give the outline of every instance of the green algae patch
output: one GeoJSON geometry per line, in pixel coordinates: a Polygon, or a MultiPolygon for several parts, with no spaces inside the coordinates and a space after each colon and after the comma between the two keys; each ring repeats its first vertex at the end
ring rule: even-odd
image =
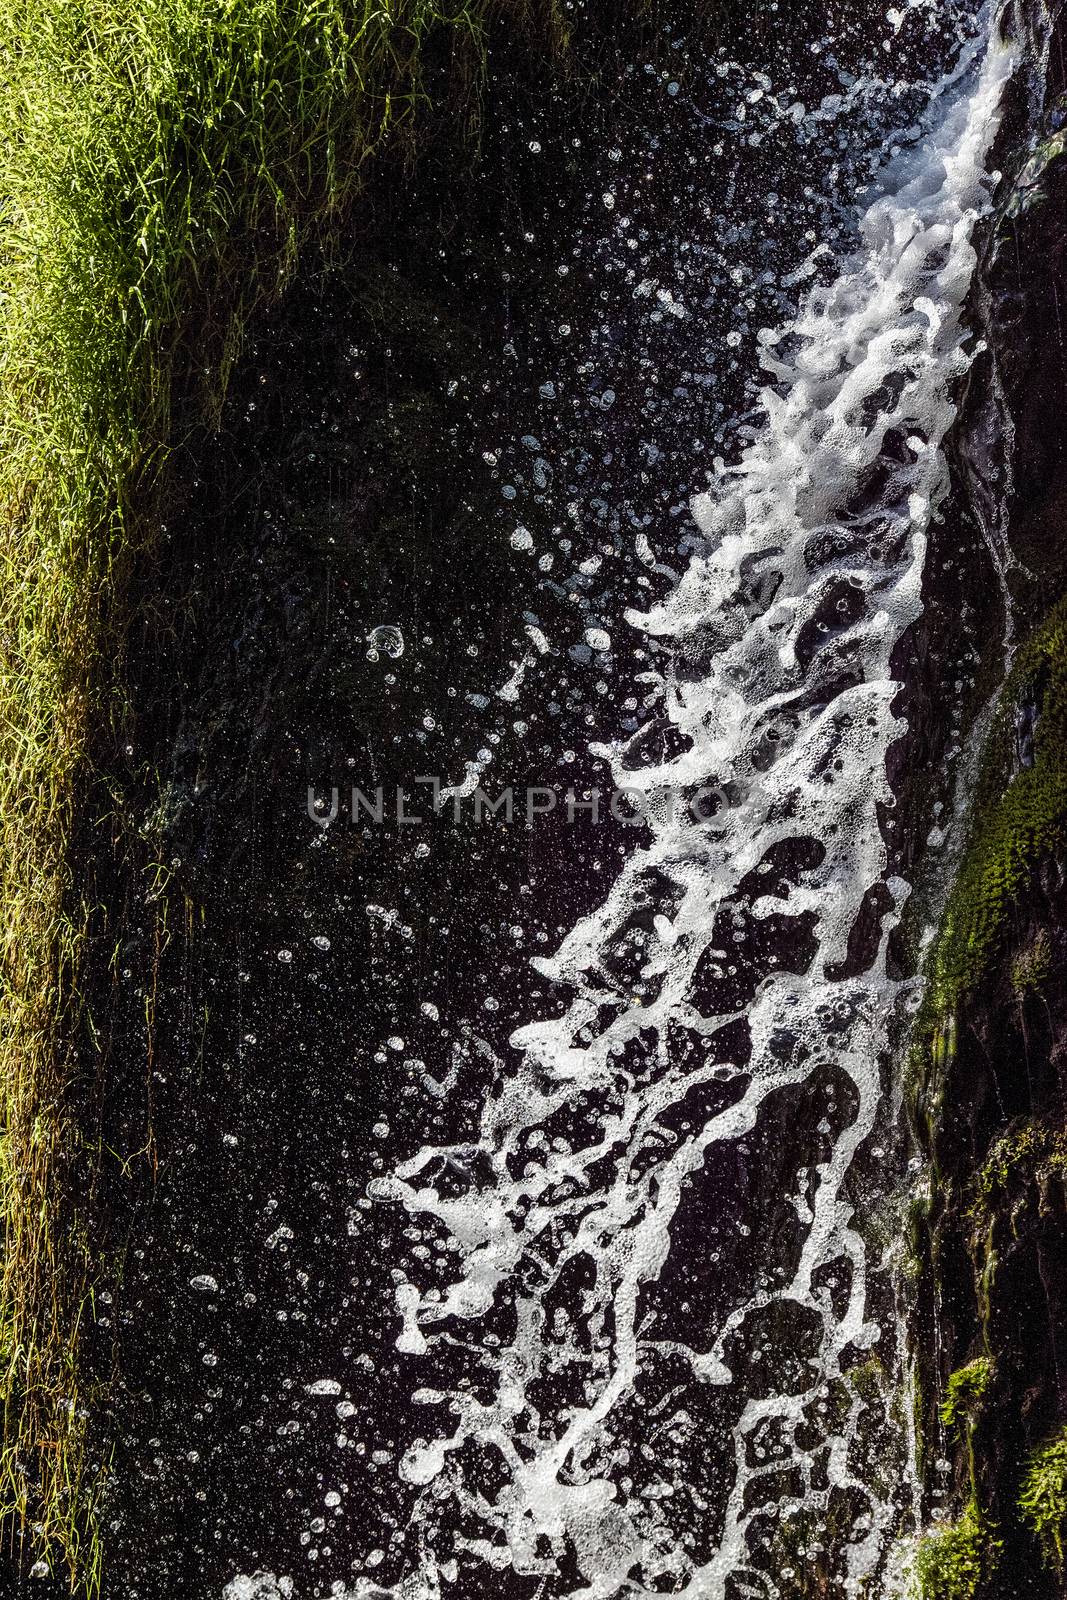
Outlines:
{"type": "Polygon", "coordinates": [[[1038,1541],[1046,1567],[1062,1578],[1065,1572],[1065,1540],[1067,1536],[1067,1429],[1064,1429],[1038,1449],[1029,1460],[1018,1502],[1019,1513],[1038,1541]]]}
{"type": "MultiPolygon", "coordinates": [[[[927,1013],[932,1018],[951,1018],[959,999],[980,981],[1002,932],[1007,913],[1042,858],[1063,849],[1067,836],[1067,602],[1060,603],[1017,655],[1003,690],[1000,709],[990,736],[964,854],[928,966],[929,982],[927,1013]]],[[[1023,991],[1040,985],[1046,970],[1039,948],[1029,952],[1015,979],[1023,991]]]]}
{"type": "Polygon", "coordinates": [[[92,1052],[82,1045],[78,985],[88,917],[72,848],[94,744],[121,721],[121,669],[128,588],[134,562],[152,547],[157,499],[170,446],[186,431],[216,418],[249,317],[278,297],[301,261],[334,250],[375,155],[403,140],[415,152],[421,112],[432,90],[461,130],[473,119],[489,27],[504,20],[547,55],[561,50],[565,29],[553,0],[101,0],[9,0],[0,13],[0,292],[4,313],[0,340],[0,888],[4,910],[0,996],[0,1187],[5,1249],[0,1291],[1,1510],[43,1571],[66,1572],[73,1591],[96,1592],[102,1572],[96,1506],[104,1463],[89,1460],[85,1428],[93,1398],[82,1393],[81,1334],[94,1309],[85,1199],[95,1156],[77,1129],[71,1087],[93,1076],[92,1052]]]}
{"type": "Polygon", "coordinates": [[[973,1498],[957,1519],[924,1536],[916,1551],[914,1571],[913,1600],[972,1600],[995,1570],[999,1559],[1001,1543],[973,1498]]]}

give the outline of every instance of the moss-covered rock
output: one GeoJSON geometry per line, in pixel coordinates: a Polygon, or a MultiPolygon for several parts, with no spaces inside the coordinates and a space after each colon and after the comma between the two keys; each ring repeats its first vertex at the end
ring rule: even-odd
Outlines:
{"type": "Polygon", "coordinates": [[[1065,1540],[1067,1536],[1067,1427],[1036,1450],[1028,1462],[1018,1504],[1021,1516],[1038,1540],[1046,1566],[1062,1581],[1065,1567],[1065,1540]]]}
{"type": "Polygon", "coordinates": [[[973,1425],[993,1377],[993,1363],[986,1357],[978,1357],[951,1374],[947,1382],[945,1397],[939,1409],[940,1419],[947,1430],[966,1429],[973,1425]]]}
{"type": "Polygon", "coordinates": [[[1001,1547],[994,1531],[972,1498],[957,1519],[928,1534],[920,1541],[915,1558],[915,1600],[976,1600],[984,1584],[997,1568],[1001,1547]]]}
{"type": "MultiPolygon", "coordinates": [[[[959,1000],[984,977],[1012,902],[1027,886],[1038,862],[1062,853],[1067,835],[1067,601],[1052,610],[1018,653],[1003,691],[995,724],[987,746],[963,857],[929,964],[929,1007],[932,1015],[947,1017],[951,1028],[959,1000]]],[[[1049,967],[1048,930],[1037,930],[1033,941],[1012,963],[1014,986],[1022,990],[1038,988],[1049,967]]],[[[943,1049],[944,1030],[934,1027],[934,1052],[943,1049]]]]}
{"type": "MultiPolygon", "coordinates": [[[[1060,298],[1067,244],[1061,222],[1067,182],[1057,154],[1062,69],[1053,63],[1042,157],[1024,173],[1027,204],[1010,205],[991,244],[983,286],[989,337],[1015,427],[1014,481],[1008,533],[1017,563],[1007,576],[1013,638],[1010,664],[990,720],[975,716],[974,788],[955,877],[925,956],[929,990],[915,1030],[908,1079],[910,1119],[927,1171],[913,1201],[909,1282],[917,1359],[916,1422],[926,1508],[946,1520],[922,1547],[926,1594],[992,1600],[1060,1600],[1063,1584],[1055,1564],[1059,1485],[1056,1444],[1064,1424],[1061,1370],[1067,1303],[1067,614],[1067,473],[1061,433],[1067,386],[1060,353],[1045,331],[1060,298]],[[1032,204],[1031,178],[1051,204],[1032,204]]],[[[944,885],[937,863],[927,861],[926,880],[938,888],[918,903],[932,923],[944,885]]],[[[1002,656],[990,630],[985,698],[991,701],[1002,656]]],[[[912,927],[915,955],[921,946],[917,920],[912,927]]]]}

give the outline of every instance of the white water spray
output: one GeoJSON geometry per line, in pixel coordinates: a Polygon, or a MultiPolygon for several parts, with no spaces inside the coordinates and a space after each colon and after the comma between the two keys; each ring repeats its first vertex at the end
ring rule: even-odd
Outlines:
{"type": "Polygon", "coordinates": [[[460,1560],[540,1581],[539,1595],[599,1600],[673,1592],[703,1599],[788,1594],[783,1545],[766,1552],[767,1525],[847,1510],[845,1591],[859,1596],[878,1572],[898,1517],[891,1492],[875,1492],[858,1448],[874,1413],[886,1438],[889,1382],[859,1379],[872,1351],[895,1365],[895,1331],[879,1324],[868,1252],[847,1187],[856,1154],[880,1123],[887,1024],[901,993],[886,974],[885,947],[908,887],[887,883],[874,939],[858,958],[855,932],[868,896],[887,871],[879,814],[893,804],[884,769],[888,745],[899,733],[890,656],[918,613],[927,532],[948,487],[942,445],[954,419],[953,389],[973,356],[961,318],[976,259],[971,237],[990,196],[986,165],[1013,59],[993,24],[946,85],[922,140],[885,175],[883,191],[859,219],[858,247],[830,287],[811,290],[793,323],[766,338],[762,422],[742,456],[692,507],[707,545],[660,607],[629,620],[658,645],[663,702],[678,753],[656,767],[634,766],[630,746],[606,748],[617,786],[642,789],[653,838],[629,858],[603,905],[576,926],[540,970],[574,996],[564,1015],[520,1028],[470,1144],[423,1148],[372,1189],[451,1255],[456,1270],[398,1285],[399,1349],[416,1364],[427,1434],[401,1461],[423,1554],[419,1570],[391,1591],[362,1579],[357,1594],[428,1600],[452,1588],[460,1560]],[[649,1294],[673,1270],[672,1245],[699,1186],[714,1185],[773,1107],[821,1077],[836,1085],[837,1117],[798,1134],[808,1154],[793,1175],[795,1234],[753,1242],[764,1257],[743,1287],[707,1268],[698,1348],[660,1328],[649,1294]],[[682,1516],[677,1494],[701,1427],[694,1396],[734,1388],[738,1351],[763,1348],[764,1380],[731,1399],[725,1435],[696,1441],[722,1462],[721,1493],[693,1491],[682,1516]],[[730,800],[703,823],[669,797],[707,786],[730,800]],[[641,955],[628,991],[622,949],[641,955]]]}

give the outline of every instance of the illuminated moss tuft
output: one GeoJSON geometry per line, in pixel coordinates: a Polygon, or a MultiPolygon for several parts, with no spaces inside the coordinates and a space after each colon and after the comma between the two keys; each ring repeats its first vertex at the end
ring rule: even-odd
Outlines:
{"type": "Polygon", "coordinates": [[[979,1357],[951,1374],[948,1380],[945,1397],[940,1407],[940,1416],[943,1424],[949,1431],[973,1425],[980,1411],[982,1402],[993,1376],[993,1363],[986,1357],[979,1357]]]}
{"type": "Polygon", "coordinates": [[[1036,1451],[1029,1461],[1018,1503],[1020,1515],[1039,1541],[1045,1565],[1062,1578],[1065,1572],[1065,1538],[1067,1534],[1067,1429],[1064,1429],[1036,1451]]]}
{"type": "MultiPolygon", "coordinates": [[[[951,1016],[960,998],[978,982],[999,939],[1008,907],[1025,885],[1042,856],[1062,850],[1067,840],[1067,600],[1058,605],[1018,655],[1004,689],[1001,708],[990,738],[964,856],[928,966],[929,982],[927,1013],[932,1018],[951,1016]],[[1015,708],[1022,703],[1034,706],[1032,746],[1020,762],[1016,747],[1015,708]]],[[[1033,951],[1034,961],[1019,973],[1025,987],[1041,982],[1040,952],[1033,951]]]]}
{"type": "Polygon", "coordinates": [[[1001,1542],[972,1497],[957,1520],[926,1535],[919,1544],[915,1561],[914,1600],[974,1600],[982,1583],[995,1571],[1000,1556],[1001,1542]]]}

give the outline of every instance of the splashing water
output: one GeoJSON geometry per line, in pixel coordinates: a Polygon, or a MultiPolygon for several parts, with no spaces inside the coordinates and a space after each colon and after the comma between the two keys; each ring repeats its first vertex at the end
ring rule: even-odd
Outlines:
{"type": "Polygon", "coordinates": [[[909,890],[885,875],[886,749],[899,732],[890,656],[918,613],[927,532],[948,487],[942,445],[954,419],[953,388],[972,358],[961,316],[976,259],[971,237],[990,196],[986,165],[1013,56],[991,18],[986,38],[967,48],[920,142],[890,167],[858,226],[858,248],[829,287],[812,289],[790,325],[764,335],[762,418],[740,460],[692,504],[705,545],[664,603],[628,621],[658,643],[673,755],[652,767],[633,763],[631,746],[601,747],[619,787],[641,790],[652,840],[629,857],[606,900],[538,968],[573,996],[564,1014],[519,1028],[484,1106],[477,1141],[423,1149],[371,1188],[374,1199],[400,1205],[455,1264],[435,1281],[399,1283],[400,1351],[440,1377],[413,1395],[430,1421],[399,1467],[415,1498],[419,1570],[392,1590],[362,1579],[356,1593],[428,1600],[456,1583],[457,1557],[523,1581],[516,1593],[604,1600],[669,1592],[702,1597],[790,1594],[790,1564],[819,1559],[821,1529],[838,1528],[843,1592],[870,1595],[900,1516],[901,1430],[892,1417],[894,1342],[880,1256],[855,1219],[857,1152],[877,1162],[889,1019],[912,991],[886,974],[886,942],[909,890]],[[716,796],[710,818],[676,801],[701,789],[716,796]],[[759,1162],[760,1205],[752,1205],[751,1170],[759,1162]],[[790,1128],[793,1153],[783,1167],[782,1126],[790,1128]]]}

